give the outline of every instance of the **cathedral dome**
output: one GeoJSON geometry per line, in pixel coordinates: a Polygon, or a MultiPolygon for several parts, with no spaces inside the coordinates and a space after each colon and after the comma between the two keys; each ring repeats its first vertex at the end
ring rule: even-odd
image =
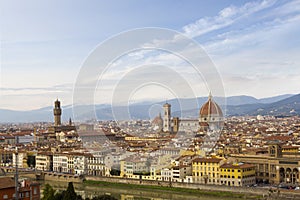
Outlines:
{"type": "Polygon", "coordinates": [[[152,125],[162,126],[163,124],[163,120],[160,113],[159,114],[159,115],[154,118],[152,122],[152,125]]]}
{"type": "Polygon", "coordinates": [[[200,127],[205,130],[209,127],[211,126],[215,126],[216,125],[221,126],[224,120],[223,115],[222,109],[220,107],[212,98],[212,97],[211,93],[208,98],[208,100],[201,108],[199,112],[199,119],[200,127]]]}
{"type": "Polygon", "coordinates": [[[223,116],[222,110],[221,109],[219,105],[214,101],[212,99],[211,95],[210,95],[207,102],[202,106],[199,113],[200,117],[205,116],[223,116]]]}

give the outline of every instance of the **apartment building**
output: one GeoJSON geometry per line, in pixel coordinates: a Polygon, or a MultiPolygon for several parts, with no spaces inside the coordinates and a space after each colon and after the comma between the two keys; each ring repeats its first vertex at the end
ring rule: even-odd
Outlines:
{"type": "Polygon", "coordinates": [[[252,185],[256,183],[255,172],[255,165],[242,163],[227,164],[227,163],[220,166],[220,184],[224,185],[233,186],[247,186],[252,185]]]}
{"type": "Polygon", "coordinates": [[[220,167],[225,161],[225,159],[221,158],[214,157],[211,157],[207,158],[195,158],[192,162],[192,174],[194,179],[193,182],[195,183],[210,184],[214,184],[219,185],[220,183],[220,167]]]}

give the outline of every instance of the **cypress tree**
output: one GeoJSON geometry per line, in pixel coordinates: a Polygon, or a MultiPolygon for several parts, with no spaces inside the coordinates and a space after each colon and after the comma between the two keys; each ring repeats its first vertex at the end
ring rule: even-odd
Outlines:
{"type": "Polygon", "coordinates": [[[68,187],[63,198],[63,200],[75,200],[77,199],[77,195],[74,189],[73,183],[71,182],[69,182],[68,185],[68,187]]]}

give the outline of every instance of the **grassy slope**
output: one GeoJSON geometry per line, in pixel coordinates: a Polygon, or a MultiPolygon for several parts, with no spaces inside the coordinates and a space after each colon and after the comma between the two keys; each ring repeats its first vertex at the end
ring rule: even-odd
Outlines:
{"type": "MultiPolygon", "coordinates": [[[[246,195],[244,194],[239,194],[231,192],[223,191],[215,191],[201,190],[193,189],[179,188],[171,187],[159,186],[143,185],[131,184],[117,183],[98,181],[91,181],[89,180],[84,182],[85,185],[90,185],[102,187],[112,187],[126,189],[139,189],[155,191],[159,192],[163,191],[166,192],[170,192],[174,193],[175,192],[179,194],[186,194],[198,196],[206,196],[221,197],[235,199],[240,199],[245,197],[246,195]]],[[[252,198],[247,195],[247,200],[248,198],[255,199],[259,199],[259,197],[257,196],[253,196],[252,198]]]]}

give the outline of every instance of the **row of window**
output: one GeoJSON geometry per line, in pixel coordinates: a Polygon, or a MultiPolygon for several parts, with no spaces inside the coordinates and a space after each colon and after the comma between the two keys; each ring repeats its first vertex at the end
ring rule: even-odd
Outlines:
{"type": "Polygon", "coordinates": [[[252,168],[247,168],[242,170],[238,169],[239,170],[233,169],[222,169],[221,167],[220,171],[223,172],[236,172],[234,171],[241,172],[241,171],[244,172],[255,170],[252,168]]]}
{"type": "Polygon", "coordinates": [[[220,170],[216,167],[201,167],[197,166],[193,168],[194,172],[196,170],[201,170],[199,171],[205,170],[210,171],[212,168],[212,171],[218,171],[220,170]]]}
{"type": "Polygon", "coordinates": [[[217,165],[220,163],[216,163],[204,162],[194,162],[193,165],[196,165],[194,164],[199,165],[217,165]]]}
{"type": "Polygon", "coordinates": [[[255,177],[254,173],[253,175],[249,175],[239,176],[233,176],[227,175],[229,176],[225,175],[220,175],[220,178],[238,178],[239,179],[244,178],[255,177]]]}
{"type": "Polygon", "coordinates": [[[99,169],[103,169],[105,167],[101,166],[89,166],[89,169],[97,169],[95,170],[99,169]]]}
{"type": "Polygon", "coordinates": [[[47,158],[38,158],[37,156],[36,161],[47,161],[47,158]]]}
{"type": "Polygon", "coordinates": [[[57,162],[53,163],[53,166],[66,166],[64,167],[68,166],[67,163],[55,163],[57,162]]]}
{"type": "Polygon", "coordinates": [[[45,166],[43,165],[47,165],[47,163],[36,163],[36,166],[40,165],[45,166]]]}
{"type": "Polygon", "coordinates": [[[199,176],[197,177],[202,176],[200,177],[208,175],[209,176],[214,177],[212,178],[218,177],[218,173],[208,173],[204,172],[203,174],[203,172],[199,173],[200,172],[195,172],[194,171],[193,176],[199,176]]]}
{"type": "Polygon", "coordinates": [[[69,159],[59,158],[55,158],[54,156],[53,161],[63,162],[67,162],[68,160],[69,159]]]}
{"type": "MultiPolygon", "coordinates": [[[[230,186],[230,185],[233,186],[235,185],[235,181],[228,181],[224,180],[226,181],[221,180],[220,183],[223,184],[230,186]]],[[[250,185],[255,183],[255,182],[254,178],[253,180],[248,180],[242,181],[243,186],[244,185],[250,185]]],[[[238,182],[238,186],[241,186],[241,182],[239,180],[238,182]]]]}
{"type": "Polygon", "coordinates": [[[95,164],[102,164],[105,162],[102,160],[88,160],[88,163],[95,164]]]}

